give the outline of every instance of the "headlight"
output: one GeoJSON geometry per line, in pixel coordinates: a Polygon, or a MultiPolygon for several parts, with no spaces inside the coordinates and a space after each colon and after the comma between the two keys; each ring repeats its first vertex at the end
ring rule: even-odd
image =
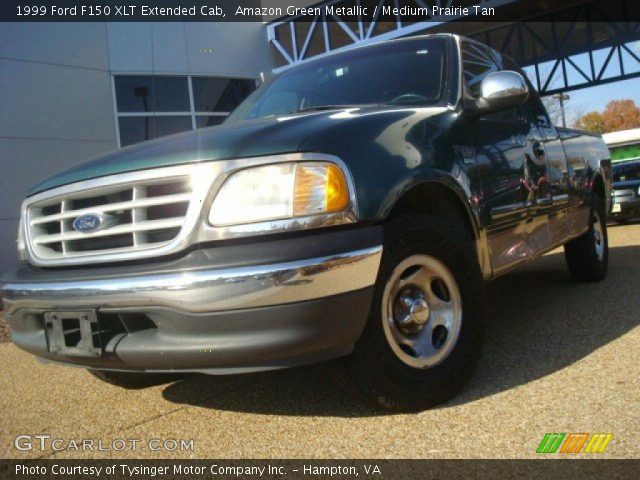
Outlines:
{"type": "Polygon", "coordinates": [[[339,212],[347,208],[350,201],[350,192],[344,173],[337,165],[327,162],[301,162],[299,163],[285,163],[255,167],[238,171],[226,179],[216,196],[209,214],[209,222],[215,226],[227,226],[339,212]]]}
{"type": "Polygon", "coordinates": [[[19,224],[16,243],[19,256],[20,261],[26,261],[27,259],[26,248],[23,231],[23,224],[21,218],[19,224]]]}

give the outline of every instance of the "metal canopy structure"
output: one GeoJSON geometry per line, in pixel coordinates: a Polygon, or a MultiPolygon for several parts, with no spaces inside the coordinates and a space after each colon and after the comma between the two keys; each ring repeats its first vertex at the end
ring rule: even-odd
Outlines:
{"type": "MultiPolygon", "coordinates": [[[[400,37],[443,31],[462,34],[480,41],[514,58],[525,71],[541,95],[549,95],[631,78],[640,76],[640,0],[598,0],[533,2],[524,0],[479,0],[455,3],[451,0],[374,0],[380,12],[382,5],[443,6],[460,3],[494,8],[503,13],[502,18],[517,19],[509,23],[482,22],[480,17],[441,20],[437,17],[425,17],[424,21],[417,21],[397,15],[392,21],[375,17],[371,22],[358,16],[356,21],[335,16],[326,19],[323,13],[313,19],[287,18],[268,25],[268,36],[278,62],[277,72],[308,60],[357,46],[400,37]]],[[[321,5],[351,6],[371,5],[371,0],[332,0],[321,5]]]]}

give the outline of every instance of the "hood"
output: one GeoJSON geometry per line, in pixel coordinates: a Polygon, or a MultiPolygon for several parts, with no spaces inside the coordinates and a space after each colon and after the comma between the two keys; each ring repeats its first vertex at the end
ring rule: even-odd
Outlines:
{"type": "MultiPolygon", "coordinates": [[[[309,112],[233,123],[172,135],[134,145],[98,156],[64,171],[39,183],[28,191],[29,196],[64,185],[94,178],[133,171],[198,162],[244,158],[295,152],[301,150],[308,150],[308,146],[303,144],[307,138],[320,136],[326,139],[322,132],[351,131],[340,128],[347,123],[359,129],[369,130],[373,123],[379,125],[394,121],[409,114],[412,110],[393,108],[368,107],[309,112]]],[[[424,109],[427,117],[444,109],[424,109]]],[[[332,152],[314,148],[313,151],[332,152]]]]}
{"type": "Polygon", "coordinates": [[[93,178],[139,170],[198,162],[250,157],[295,152],[307,136],[339,120],[331,119],[333,112],[309,112],[283,117],[260,119],[223,125],[176,134],[141,143],[100,155],[70,168],[39,183],[28,191],[29,196],[47,190],[68,184],[93,178]]]}
{"type": "Polygon", "coordinates": [[[639,187],[640,185],[640,178],[637,178],[637,179],[625,181],[612,182],[612,185],[613,189],[618,190],[623,190],[631,188],[639,187]]]}

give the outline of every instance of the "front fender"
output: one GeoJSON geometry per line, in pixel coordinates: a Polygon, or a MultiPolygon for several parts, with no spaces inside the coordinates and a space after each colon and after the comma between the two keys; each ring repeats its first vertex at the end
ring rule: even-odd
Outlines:
{"type": "Polygon", "coordinates": [[[363,113],[348,113],[352,116],[348,121],[337,122],[311,134],[301,145],[301,150],[322,152],[337,156],[342,159],[350,170],[355,184],[360,220],[368,222],[382,221],[400,198],[412,188],[425,182],[437,182],[451,188],[468,207],[471,196],[471,181],[468,177],[464,164],[455,153],[452,140],[454,136],[452,125],[459,116],[454,110],[442,107],[393,109],[363,113]]]}

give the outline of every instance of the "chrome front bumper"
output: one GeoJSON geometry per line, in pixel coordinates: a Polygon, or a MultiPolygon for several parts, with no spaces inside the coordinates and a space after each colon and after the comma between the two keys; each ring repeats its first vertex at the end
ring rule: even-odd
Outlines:
{"type": "Polygon", "coordinates": [[[305,301],[339,294],[371,286],[375,281],[383,247],[377,246],[330,256],[268,265],[247,266],[225,269],[206,268],[184,271],[136,276],[36,283],[7,283],[0,286],[6,314],[11,315],[21,309],[31,310],[36,309],[111,308],[162,307],[193,313],[203,313],[259,307],[305,301]]]}
{"type": "Polygon", "coordinates": [[[344,355],[350,351],[364,328],[381,259],[382,247],[374,245],[348,251],[299,260],[218,268],[201,265],[195,268],[123,270],[121,274],[96,269],[92,276],[74,277],[73,273],[57,271],[28,271],[22,275],[4,276],[0,285],[5,317],[10,325],[13,343],[45,360],[99,369],[149,371],[195,371],[209,373],[233,373],[285,367],[344,355]],[[101,315],[121,318],[123,326],[122,333],[104,343],[104,353],[98,357],[66,356],[50,352],[44,318],[46,312],[85,311],[96,311],[99,319],[101,315]],[[138,315],[144,315],[143,325],[136,325],[138,315]]]}

